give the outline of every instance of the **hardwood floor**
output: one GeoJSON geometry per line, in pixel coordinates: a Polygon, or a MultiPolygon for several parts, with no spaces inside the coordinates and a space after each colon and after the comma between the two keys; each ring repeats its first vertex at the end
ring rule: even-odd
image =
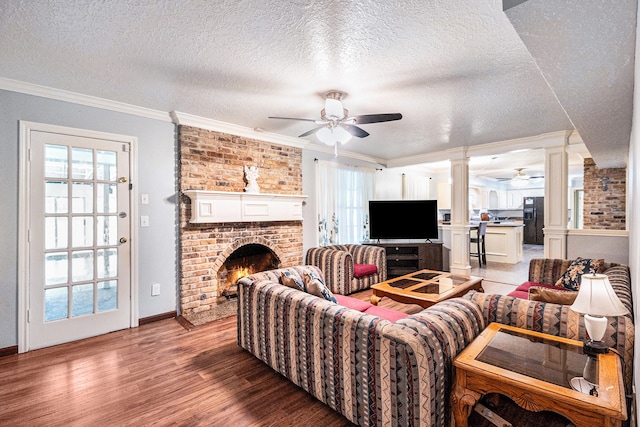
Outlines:
{"type": "Polygon", "coordinates": [[[127,425],[196,426],[350,426],[350,422],[299,388],[236,344],[236,317],[232,316],[187,331],[174,319],[163,320],[142,326],[72,343],[0,358],[0,425],[23,426],[123,426],[127,425]]]}
{"type": "MultiPolygon", "coordinates": [[[[0,358],[0,426],[146,426],[150,425],[169,426],[353,426],[348,420],[314,398],[236,344],[236,315],[187,330],[174,319],[167,319],[85,340],[0,358]]],[[[378,305],[412,314],[422,310],[421,306],[398,303],[384,297],[378,305]]],[[[351,296],[368,301],[372,290],[367,290],[351,296]]]]}

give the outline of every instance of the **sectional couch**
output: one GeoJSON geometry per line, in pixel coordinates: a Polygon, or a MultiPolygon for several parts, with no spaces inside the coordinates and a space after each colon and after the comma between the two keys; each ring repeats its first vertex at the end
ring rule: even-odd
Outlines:
{"type": "MultiPolygon", "coordinates": [[[[449,426],[451,422],[450,394],[454,375],[452,361],[490,322],[497,322],[580,340],[586,340],[583,317],[569,310],[568,306],[532,301],[515,297],[471,292],[463,297],[444,301],[413,315],[402,317],[393,322],[367,312],[368,306],[349,308],[279,284],[279,278],[283,270],[302,280],[305,271],[322,274],[316,266],[299,266],[259,273],[241,279],[238,284],[238,344],[352,422],[361,426],[449,426]]],[[[634,335],[633,316],[610,317],[605,341],[622,355],[625,368],[625,386],[631,390],[634,335]]],[[[610,281],[618,293],[630,292],[628,269],[624,266],[609,266],[610,281]]],[[[548,261],[548,265],[558,268],[555,262],[548,261]]]]}

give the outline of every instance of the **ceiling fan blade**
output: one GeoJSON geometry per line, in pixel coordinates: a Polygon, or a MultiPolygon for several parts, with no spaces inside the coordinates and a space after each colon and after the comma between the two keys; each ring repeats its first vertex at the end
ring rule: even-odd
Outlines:
{"type": "Polygon", "coordinates": [[[393,121],[402,119],[402,114],[398,113],[390,113],[386,114],[375,114],[361,115],[355,116],[355,124],[363,124],[393,121]]]}
{"type": "Polygon", "coordinates": [[[299,118],[283,117],[276,117],[270,116],[269,119],[276,119],[291,120],[306,121],[315,122],[318,120],[312,119],[299,118]]]}
{"type": "Polygon", "coordinates": [[[343,124],[345,125],[342,125],[350,134],[356,137],[363,138],[369,136],[369,133],[367,132],[363,129],[353,125],[349,125],[343,124]]]}
{"type": "Polygon", "coordinates": [[[325,126],[319,126],[304,133],[298,136],[299,137],[304,137],[308,136],[317,132],[321,129],[327,127],[325,126]]]}

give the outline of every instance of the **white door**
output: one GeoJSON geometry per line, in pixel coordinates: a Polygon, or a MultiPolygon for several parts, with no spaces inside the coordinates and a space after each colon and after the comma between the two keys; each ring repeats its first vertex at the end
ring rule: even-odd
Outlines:
{"type": "Polygon", "coordinates": [[[130,221],[130,144],[111,140],[30,129],[26,140],[28,147],[28,199],[27,213],[28,239],[27,318],[27,349],[34,349],[71,341],[131,327],[131,270],[130,221]]]}

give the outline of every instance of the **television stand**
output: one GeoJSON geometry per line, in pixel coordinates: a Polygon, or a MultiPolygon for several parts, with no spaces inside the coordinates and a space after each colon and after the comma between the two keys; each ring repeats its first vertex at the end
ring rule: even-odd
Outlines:
{"type": "Polygon", "coordinates": [[[387,265],[387,279],[404,275],[420,270],[428,269],[429,270],[444,271],[442,247],[442,243],[378,243],[380,242],[371,245],[385,248],[387,265]]]}

